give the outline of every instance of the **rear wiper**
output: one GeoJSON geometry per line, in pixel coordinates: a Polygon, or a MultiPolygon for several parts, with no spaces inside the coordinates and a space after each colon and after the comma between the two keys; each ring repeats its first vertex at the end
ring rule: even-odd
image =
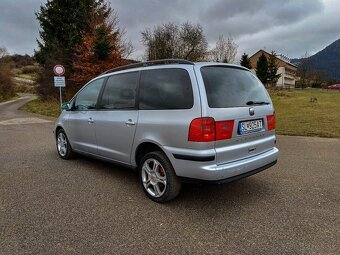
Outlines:
{"type": "Polygon", "coordinates": [[[245,104],[248,105],[266,105],[271,104],[269,102],[261,101],[249,101],[245,104]]]}

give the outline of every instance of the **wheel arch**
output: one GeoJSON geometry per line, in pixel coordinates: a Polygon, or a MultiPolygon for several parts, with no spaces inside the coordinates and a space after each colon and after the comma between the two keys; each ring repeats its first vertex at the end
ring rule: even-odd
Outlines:
{"type": "Polygon", "coordinates": [[[61,125],[57,125],[59,126],[56,126],[55,131],[55,137],[57,137],[57,135],[59,131],[59,130],[63,129],[64,131],[64,129],[61,125]]]}
{"type": "Polygon", "coordinates": [[[134,154],[134,159],[137,167],[143,157],[145,155],[150,152],[156,151],[160,151],[166,154],[159,144],[150,141],[145,141],[141,143],[137,146],[137,147],[134,154]]]}

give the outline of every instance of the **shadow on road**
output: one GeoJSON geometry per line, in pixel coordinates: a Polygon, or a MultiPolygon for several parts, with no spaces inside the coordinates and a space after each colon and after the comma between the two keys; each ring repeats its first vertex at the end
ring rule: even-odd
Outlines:
{"type": "MultiPolygon", "coordinates": [[[[216,208],[220,203],[225,209],[227,204],[228,207],[241,206],[243,204],[251,202],[256,204],[256,200],[266,199],[266,197],[273,193],[272,186],[264,178],[260,178],[263,173],[233,182],[224,184],[204,184],[184,183],[180,194],[176,199],[168,203],[163,204],[162,206],[174,208],[192,207],[197,209],[202,207],[202,205],[207,205],[206,209],[211,208],[216,208]]],[[[139,193],[138,197],[141,197],[150,203],[150,200],[145,196],[140,196],[143,192],[139,183],[137,170],[92,158],[86,157],[78,154],[75,158],[68,162],[72,164],[77,164],[82,171],[90,171],[95,175],[105,175],[106,178],[111,178],[112,182],[116,181],[125,185],[124,189],[128,196],[135,196],[137,191],[139,193]]],[[[58,157],[57,153],[53,152],[53,157],[58,157]]]]}

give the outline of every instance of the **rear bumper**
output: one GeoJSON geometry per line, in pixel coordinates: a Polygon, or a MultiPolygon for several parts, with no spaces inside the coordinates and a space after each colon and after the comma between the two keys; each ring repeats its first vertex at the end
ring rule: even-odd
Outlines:
{"type": "Polygon", "coordinates": [[[173,165],[177,175],[186,179],[194,179],[210,181],[217,182],[226,182],[234,180],[229,178],[239,179],[256,173],[266,169],[272,166],[277,162],[279,150],[275,147],[267,151],[257,155],[244,159],[226,163],[222,164],[218,164],[214,161],[207,162],[203,161],[194,161],[182,159],[175,158],[172,152],[166,149],[169,148],[164,147],[164,150],[173,165]]]}
{"type": "Polygon", "coordinates": [[[218,180],[203,180],[191,178],[183,177],[181,178],[183,182],[192,183],[198,183],[203,182],[219,184],[227,183],[235,181],[249,176],[253,175],[269,168],[273,166],[277,163],[277,160],[267,165],[263,166],[251,171],[238,175],[224,179],[218,180]]]}

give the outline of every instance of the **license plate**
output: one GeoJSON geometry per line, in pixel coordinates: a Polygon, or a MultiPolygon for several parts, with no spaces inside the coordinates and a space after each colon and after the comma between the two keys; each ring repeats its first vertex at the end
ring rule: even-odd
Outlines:
{"type": "Polygon", "coordinates": [[[263,122],[262,119],[257,120],[245,121],[239,123],[239,134],[244,134],[258,131],[262,130],[263,126],[263,122]]]}

